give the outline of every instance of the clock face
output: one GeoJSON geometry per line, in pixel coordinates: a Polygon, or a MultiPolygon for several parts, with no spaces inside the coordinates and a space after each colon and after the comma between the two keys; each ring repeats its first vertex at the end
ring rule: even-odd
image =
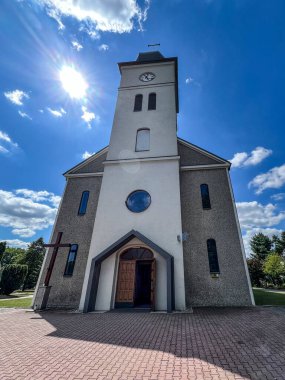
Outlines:
{"type": "Polygon", "coordinates": [[[144,73],[139,76],[139,80],[143,82],[147,82],[153,80],[155,78],[155,74],[150,72],[145,72],[147,73],[144,73]]]}

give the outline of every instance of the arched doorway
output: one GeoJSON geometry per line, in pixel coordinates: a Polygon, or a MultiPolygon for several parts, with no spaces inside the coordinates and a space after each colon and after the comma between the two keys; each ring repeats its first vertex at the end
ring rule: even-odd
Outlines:
{"type": "Polygon", "coordinates": [[[149,308],[154,309],[155,279],[155,260],[152,251],[144,247],[135,247],[126,249],[120,256],[118,274],[116,293],[115,306],[117,308],[149,308]]]}

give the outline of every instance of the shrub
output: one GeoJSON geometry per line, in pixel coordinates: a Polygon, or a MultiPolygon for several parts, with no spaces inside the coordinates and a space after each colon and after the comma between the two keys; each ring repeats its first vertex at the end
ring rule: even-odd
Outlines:
{"type": "Polygon", "coordinates": [[[8,295],[12,293],[14,291],[20,288],[24,281],[27,274],[28,269],[27,265],[11,264],[4,267],[3,267],[0,286],[1,292],[3,294],[8,295]]]}

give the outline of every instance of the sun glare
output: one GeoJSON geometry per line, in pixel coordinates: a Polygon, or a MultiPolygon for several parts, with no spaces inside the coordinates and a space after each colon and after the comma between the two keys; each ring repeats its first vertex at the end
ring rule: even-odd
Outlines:
{"type": "Polygon", "coordinates": [[[85,80],[81,74],[81,73],[76,70],[72,67],[68,66],[63,66],[60,72],[60,78],[62,85],[65,90],[69,95],[71,98],[80,99],[85,97],[88,86],[87,82],[85,80]]]}

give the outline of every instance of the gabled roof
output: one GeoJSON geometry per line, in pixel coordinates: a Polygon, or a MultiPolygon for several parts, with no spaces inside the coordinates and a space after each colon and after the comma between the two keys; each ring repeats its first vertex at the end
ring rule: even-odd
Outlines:
{"type": "Polygon", "coordinates": [[[228,165],[229,167],[231,166],[231,162],[229,162],[229,161],[202,148],[183,139],[178,137],[177,139],[179,143],[201,154],[202,155],[207,157],[217,162],[218,163],[228,165]]]}
{"type": "MultiPolygon", "coordinates": [[[[227,160],[220,157],[185,140],[181,138],[177,138],[178,143],[179,143],[188,148],[189,148],[198,153],[213,160],[218,164],[222,164],[227,166],[230,167],[231,163],[227,160]]],[[[103,154],[108,152],[108,145],[85,160],[76,165],[67,171],[62,175],[67,176],[77,171],[90,164],[97,159],[103,154]]]]}
{"type": "Polygon", "coordinates": [[[108,149],[108,146],[105,147],[92,155],[88,158],[76,165],[64,173],[62,174],[65,176],[72,174],[77,170],[78,170],[89,164],[101,156],[102,154],[107,153],[108,149]]]}

